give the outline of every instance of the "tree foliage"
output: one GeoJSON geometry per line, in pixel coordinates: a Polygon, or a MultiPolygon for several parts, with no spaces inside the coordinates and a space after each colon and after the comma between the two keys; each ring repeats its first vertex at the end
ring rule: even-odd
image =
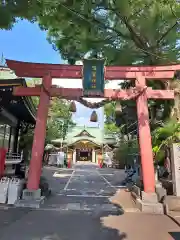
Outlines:
{"type": "MultiPolygon", "coordinates": [[[[72,126],[76,124],[72,121],[72,115],[70,111],[69,112],[69,107],[70,103],[68,101],[56,98],[52,98],[49,110],[49,116],[47,121],[46,130],[46,135],[45,144],[50,143],[51,143],[51,140],[58,138],[64,138],[67,132],[69,126],[72,126]]],[[[21,132],[19,147],[19,151],[23,151],[23,157],[26,163],[30,160],[31,156],[31,152],[33,141],[34,134],[34,130],[35,129],[27,127],[29,128],[25,128],[25,130],[21,132]]],[[[34,79],[27,81],[27,86],[32,87],[36,85],[41,84],[41,79],[34,79]]],[[[39,97],[32,97],[35,106],[38,108],[39,101],[39,97]]]]}
{"type": "MultiPolygon", "coordinates": [[[[72,120],[72,114],[69,110],[70,103],[69,101],[57,98],[53,98],[51,101],[49,111],[49,116],[47,122],[46,141],[47,142],[51,142],[51,140],[58,138],[64,138],[67,132],[69,126],[73,126],[75,124],[72,120]]],[[[28,86],[33,86],[37,84],[41,84],[41,80],[39,79],[33,79],[30,81],[28,81],[28,86]]],[[[33,97],[33,101],[36,107],[38,107],[39,101],[39,97],[33,97]]]]}
{"type": "Polygon", "coordinates": [[[138,141],[136,140],[134,140],[130,142],[123,141],[119,142],[119,146],[116,151],[116,153],[115,151],[116,161],[122,164],[123,162],[123,165],[128,164],[132,165],[133,164],[135,157],[136,159],[139,152],[139,148],[138,141]]]}
{"type": "Polygon", "coordinates": [[[18,18],[25,18],[34,21],[38,21],[42,29],[48,30],[48,39],[61,54],[66,59],[73,63],[76,60],[82,59],[87,52],[101,52],[107,59],[107,64],[129,64],[142,62],[148,64],[153,64],[177,60],[179,56],[179,47],[176,42],[179,38],[179,28],[180,6],[179,1],[173,0],[139,0],[135,1],[129,0],[98,0],[94,1],[76,0],[10,0],[5,0],[0,2],[0,28],[10,29],[18,18]]]}
{"type": "Polygon", "coordinates": [[[18,18],[32,20],[30,21],[35,21],[37,15],[40,11],[40,1],[34,0],[1,0],[0,3],[0,29],[11,29],[15,23],[16,23],[18,18]]]}
{"type": "Polygon", "coordinates": [[[100,52],[107,60],[107,64],[118,64],[122,65],[138,63],[149,64],[165,63],[178,60],[179,55],[179,46],[176,45],[179,38],[180,28],[178,22],[180,15],[180,7],[178,1],[174,0],[139,0],[135,1],[129,0],[108,0],[104,1],[100,0],[95,1],[65,0],[53,0],[55,1],[43,0],[43,4],[44,9],[38,18],[39,23],[42,28],[48,30],[48,39],[61,54],[64,58],[71,61],[74,59],[79,60],[88,52],[100,52]]]}
{"type": "Polygon", "coordinates": [[[168,149],[173,142],[180,142],[180,123],[174,120],[170,120],[166,122],[160,127],[159,127],[153,131],[152,136],[153,147],[153,151],[155,155],[155,159],[159,161],[163,160],[165,157],[165,150],[168,149]]]}
{"type": "Polygon", "coordinates": [[[75,125],[75,124],[72,120],[72,114],[69,110],[70,105],[69,101],[56,98],[54,98],[51,103],[51,106],[49,112],[49,118],[47,122],[47,135],[46,139],[49,143],[52,139],[60,138],[64,138],[65,137],[69,127],[75,125]]]}
{"type": "MultiPolygon", "coordinates": [[[[92,55],[97,52],[106,58],[106,64],[119,65],[144,64],[156,65],[157,64],[168,64],[173,62],[177,62],[180,56],[180,47],[177,43],[180,35],[179,21],[180,13],[180,6],[178,2],[174,0],[143,0],[133,1],[129,0],[99,1],[81,1],[75,0],[73,1],[53,1],[53,3],[45,6],[47,11],[38,18],[39,23],[42,28],[48,30],[48,39],[53,45],[55,49],[59,50],[64,59],[68,59],[70,63],[74,63],[75,61],[83,58],[88,53],[92,55]]],[[[163,111],[163,120],[169,116],[171,109],[171,105],[169,101],[159,100],[158,103],[153,101],[149,102],[151,118],[156,122],[156,113],[159,109],[163,111]]],[[[115,121],[114,102],[105,108],[106,120],[106,128],[111,129],[112,125],[115,121]]],[[[148,84],[155,89],[165,89],[165,85],[157,80],[155,84],[153,81],[148,84]]],[[[129,87],[126,81],[121,87],[125,88],[129,87]]],[[[132,102],[121,103],[128,106],[133,105],[132,102]]],[[[127,123],[132,124],[136,119],[135,114],[133,119],[127,123]]]]}
{"type": "Polygon", "coordinates": [[[108,133],[117,135],[120,131],[120,130],[115,123],[111,123],[107,124],[105,122],[104,128],[106,133],[108,134],[108,133]]]}

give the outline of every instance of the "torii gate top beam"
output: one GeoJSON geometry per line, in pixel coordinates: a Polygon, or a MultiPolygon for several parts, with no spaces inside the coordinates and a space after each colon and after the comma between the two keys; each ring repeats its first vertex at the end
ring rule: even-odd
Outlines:
{"type": "MultiPolygon", "coordinates": [[[[82,65],[74,65],[54,64],[34,63],[17,61],[11,60],[6,60],[8,67],[13,70],[18,77],[29,77],[42,78],[48,72],[52,78],[67,78],[78,79],[82,78],[82,65]]],[[[126,79],[136,79],[140,72],[146,79],[172,79],[174,75],[175,71],[180,70],[180,63],[175,65],[163,66],[109,66],[105,67],[105,79],[109,80],[126,79]]]]}
{"type": "MultiPolygon", "coordinates": [[[[51,97],[59,97],[72,100],[76,100],[82,97],[83,97],[83,90],[79,88],[73,88],[75,89],[67,88],[60,88],[52,87],[49,92],[51,97]]],[[[107,98],[112,100],[125,99],[127,100],[134,97],[135,98],[137,94],[130,89],[126,90],[121,90],[105,89],[103,98],[107,98]]],[[[174,99],[174,91],[172,90],[152,90],[151,88],[147,88],[146,92],[147,96],[147,98],[156,99],[174,99]]],[[[22,87],[16,87],[13,92],[15,96],[40,96],[41,90],[41,86],[38,86],[34,87],[28,87],[30,88],[22,87]]]]}

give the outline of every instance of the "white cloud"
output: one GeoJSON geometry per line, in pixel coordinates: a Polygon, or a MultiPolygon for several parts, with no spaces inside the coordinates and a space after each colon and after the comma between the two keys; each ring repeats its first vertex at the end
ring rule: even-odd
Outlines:
{"type": "Polygon", "coordinates": [[[84,125],[87,126],[98,127],[99,126],[99,122],[93,123],[95,122],[90,122],[90,116],[88,117],[77,117],[79,118],[73,117],[73,119],[76,123],[77,125],[84,126],[84,125]]]}

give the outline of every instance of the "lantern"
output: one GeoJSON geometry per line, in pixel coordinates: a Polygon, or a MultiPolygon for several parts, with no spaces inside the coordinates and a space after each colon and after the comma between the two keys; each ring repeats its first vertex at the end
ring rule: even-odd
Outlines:
{"type": "Polygon", "coordinates": [[[90,120],[92,122],[97,122],[98,120],[97,114],[96,111],[93,111],[91,115],[90,120]]]}
{"type": "Polygon", "coordinates": [[[69,107],[70,112],[71,112],[75,113],[76,111],[76,105],[74,101],[72,101],[70,105],[70,109],[69,107]]]}
{"type": "Polygon", "coordinates": [[[115,111],[117,115],[120,114],[121,114],[122,110],[122,108],[120,102],[116,102],[116,107],[115,111]]]}

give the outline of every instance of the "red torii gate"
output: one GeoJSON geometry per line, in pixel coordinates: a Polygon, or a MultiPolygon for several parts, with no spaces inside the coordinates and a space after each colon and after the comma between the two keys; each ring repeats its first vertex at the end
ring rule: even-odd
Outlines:
{"type": "MultiPolygon", "coordinates": [[[[137,110],[139,134],[139,141],[141,160],[144,189],[146,193],[155,193],[155,182],[152,147],[147,99],[174,99],[174,90],[153,90],[146,86],[146,80],[169,80],[173,78],[175,71],[180,70],[180,63],[179,65],[163,66],[106,66],[105,79],[112,80],[122,79],[135,80],[136,90],[121,90],[105,89],[104,94],[104,98],[107,98],[111,100],[116,100],[121,99],[126,100],[130,98],[136,98],[137,104],[137,110]]],[[[78,79],[82,78],[82,66],[73,65],[49,64],[34,63],[22,62],[10,60],[6,60],[8,67],[13,70],[18,77],[26,77],[43,78],[43,85],[34,87],[14,87],[14,95],[19,96],[40,96],[40,100],[38,108],[32,151],[32,156],[31,160],[27,186],[28,190],[38,190],[41,173],[42,164],[42,160],[46,130],[46,123],[48,115],[48,110],[50,101],[50,97],[54,97],[58,96],[62,98],[74,100],[83,97],[83,89],[59,88],[52,85],[52,78],[69,78],[78,79]]]]}

